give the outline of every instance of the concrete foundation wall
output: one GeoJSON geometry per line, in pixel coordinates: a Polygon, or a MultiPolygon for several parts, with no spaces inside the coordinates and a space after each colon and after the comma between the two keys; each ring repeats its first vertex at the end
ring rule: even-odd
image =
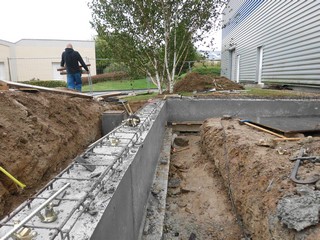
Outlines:
{"type": "Polygon", "coordinates": [[[158,115],[151,127],[147,135],[136,154],[131,164],[126,172],[103,215],[91,238],[95,240],[104,240],[109,239],[113,240],[117,239],[126,240],[139,239],[140,229],[142,226],[146,208],[149,192],[151,187],[160,153],[162,140],[164,136],[167,117],[166,103],[164,105],[158,115]]]}
{"type": "Polygon", "coordinates": [[[300,100],[269,100],[263,99],[259,100],[241,99],[169,99],[167,100],[168,118],[168,122],[191,121],[202,121],[208,118],[215,117],[220,117],[224,115],[229,115],[242,118],[254,117],[289,116],[301,116],[320,115],[320,101],[300,100]]]}

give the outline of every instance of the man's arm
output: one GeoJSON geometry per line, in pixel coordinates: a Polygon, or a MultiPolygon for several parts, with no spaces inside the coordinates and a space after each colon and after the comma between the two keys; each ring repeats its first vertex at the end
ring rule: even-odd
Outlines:
{"type": "Polygon", "coordinates": [[[63,67],[64,67],[65,62],[64,58],[65,60],[65,55],[64,57],[65,53],[63,51],[61,58],[60,66],[63,67]]]}
{"type": "Polygon", "coordinates": [[[87,66],[83,60],[79,52],[78,54],[78,60],[83,68],[88,72],[89,72],[89,70],[87,66]]]}

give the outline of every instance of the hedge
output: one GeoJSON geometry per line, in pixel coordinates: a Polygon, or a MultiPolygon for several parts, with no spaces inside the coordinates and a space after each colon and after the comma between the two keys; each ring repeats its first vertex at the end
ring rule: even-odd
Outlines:
{"type": "MultiPolygon", "coordinates": [[[[116,80],[127,80],[129,79],[129,75],[125,72],[108,72],[110,73],[105,73],[97,75],[95,75],[91,77],[93,85],[95,83],[107,81],[116,80]]],[[[83,75],[82,79],[83,83],[88,83],[88,77],[86,74],[85,77],[83,75]]]]}
{"type": "Polygon", "coordinates": [[[29,81],[24,81],[20,83],[22,83],[32,85],[46,87],[51,88],[62,87],[66,87],[66,82],[58,80],[31,80],[29,81]]]}

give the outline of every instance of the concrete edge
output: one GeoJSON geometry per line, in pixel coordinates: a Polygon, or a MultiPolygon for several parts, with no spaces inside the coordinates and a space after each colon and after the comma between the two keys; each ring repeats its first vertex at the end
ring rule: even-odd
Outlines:
{"type": "Polygon", "coordinates": [[[147,240],[158,240],[162,239],[164,222],[165,215],[166,209],[166,204],[167,190],[170,161],[171,148],[172,128],[166,128],[162,145],[161,153],[160,154],[156,171],[152,186],[149,194],[148,201],[146,209],[144,223],[142,229],[140,229],[140,239],[147,240]]]}

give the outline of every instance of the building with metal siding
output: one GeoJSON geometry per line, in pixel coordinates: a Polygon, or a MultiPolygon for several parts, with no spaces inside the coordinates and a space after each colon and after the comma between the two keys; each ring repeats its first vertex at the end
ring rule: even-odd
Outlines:
{"type": "Polygon", "coordinates": [[[221,75],[238,82],[273,83],[299,85],[320,85],[320,0],[307,0],[303,1],[295,0],[276,1],[272,0],[248,0],[244,1],[234,0],[230,0],[229,5],[225,8],[223,13],[222,46],[221,59],[222,57],[221,75]]]}

